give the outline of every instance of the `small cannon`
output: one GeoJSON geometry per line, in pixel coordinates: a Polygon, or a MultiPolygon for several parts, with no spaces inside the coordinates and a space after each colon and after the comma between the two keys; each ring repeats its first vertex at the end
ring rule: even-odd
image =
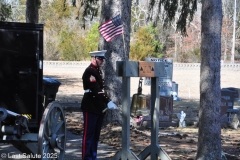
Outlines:
{"type": "MultiPolygon", "coordinates": [[[[20,151],[25,154],[34,155],[42,158],[46,157],[62,160],[64,159],[66,135],[66,127],[64,113],[59,103],[55,102],[50,102],[44,112],[40,125],[39,132],[35,133],[30,132],[28,127],[29,121],[25,115],[21,115],[3,108],[0,108],[0,142],[6,143],[10,143],[20,151]]],[[[33,156],[32,158],[37,158],[33,156]]]]}
{"type": "MultiPolygon", "coordinates": [[[[20,138],[22,134],[29,133],[29,132],[27,124],[28,124],[28,118],[24,116],[22,116],[14,112],[12,112],[3,108],[0,108],[0,135],[14,135],[20,138]]],[[[3,137],[3,139],[8,139],[8,137],[3,137]]]]}

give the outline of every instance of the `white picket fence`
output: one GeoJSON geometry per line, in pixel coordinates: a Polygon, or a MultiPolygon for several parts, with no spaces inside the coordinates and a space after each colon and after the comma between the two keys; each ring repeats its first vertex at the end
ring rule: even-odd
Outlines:
{"type": "MultiPolygon", "coordinates": [[[[44,67],[49,68],[56,68],[54,67],[61,68],[86,68],[90,63],[90,61],[44,61],[43,63],[44,67]]],[[[200,63],[173,63],[174,70],[175,69],[200,69],[200,63]]],[[[238,70],[240,70],[240,63],[222,63],[221,65],[221,69],[238,70]]]]}

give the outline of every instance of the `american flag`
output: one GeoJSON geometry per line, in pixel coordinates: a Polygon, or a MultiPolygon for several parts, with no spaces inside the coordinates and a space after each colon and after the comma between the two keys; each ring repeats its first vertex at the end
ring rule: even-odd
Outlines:
{"type": "Polygon", "coordinates": [[[99,26],[98,28],[100,32],[106,41],[109,42],[115,37],[122,34],[123,32],[123,26],[122,24],[120,15],[115,16],[117,17],[112,18],[112,19],[107,21],[99,26]]]}

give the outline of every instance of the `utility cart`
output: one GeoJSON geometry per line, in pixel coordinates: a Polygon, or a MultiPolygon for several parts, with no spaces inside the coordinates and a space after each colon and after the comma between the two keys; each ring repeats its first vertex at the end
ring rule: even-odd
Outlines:
{"type": "MultiPolygon", "coordinates": [[[[22,23],[6,22],[0,22],[0,143],[9,143],[25,155],[26,158],[33,159],[56,159],[63,160],[64,158],[66,138],[66,123],[63,110],[60,104],[55,101],[55,96],[51,97],[48,95],[54,95],[57,91],[60,84],[55,84],[49,87],[55,87],[55,89],[48,89],[49,83],[47,87],[45,82],[44,84],[43,71],[43,30],[44,26],[40,24],[22,23]],[[54,93],[47,93],[51,91],[56,92],[54,93]]],[[[2,154],[2,158],[9,159],[2,154]]]]}

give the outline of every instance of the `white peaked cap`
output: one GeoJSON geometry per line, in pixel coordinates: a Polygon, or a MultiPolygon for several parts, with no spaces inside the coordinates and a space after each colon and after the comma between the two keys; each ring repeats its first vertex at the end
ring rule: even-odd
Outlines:
{"type": "Polygon", "coordinates": [[[96,51],[90,52],[91,57],[100,57],[104,59],[106,59],[105,54],[107,51],[108,50],[103,50],[99,51],[96,51]]]}

